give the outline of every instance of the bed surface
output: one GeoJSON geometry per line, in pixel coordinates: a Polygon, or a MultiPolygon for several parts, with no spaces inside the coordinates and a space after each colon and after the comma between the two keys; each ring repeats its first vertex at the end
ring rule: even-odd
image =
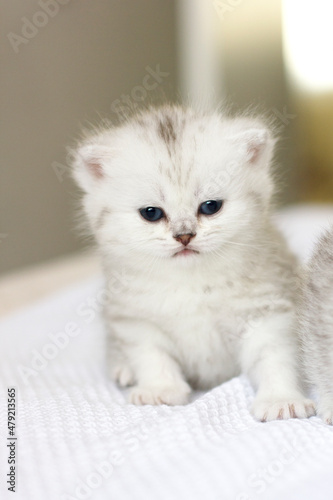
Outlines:
{"type": "MultiPolygon", "coordinates": [[[[126,403],[126,391],[121,391],[107,378],[104,360],[104,332],[100,317],[102,278],[97,274],[81,280],[29,306],[6,315],[1,319],[0,388],[0,499],[13,498],[17,500],[72,500],[76,499],[111,500],[258,500],[327,500],[333,496],[333,427],[325,425],[319,418],[259,423],[248,413],[254,394],[247,377],[240,376],[206,393],[194,393],[190,404],[183,407],[137,407],[126,403]],[[7,491],[6,476],[8,470],[6,388],[16,386],[18,407],[17,428],[17,490],[15,494],[7,491]]],[[[286,210],[277,216],[277,224],[282,227],[293,249],[306,259],[318,234],[333,220],[333,207],[300,207],[286,210]]]]}

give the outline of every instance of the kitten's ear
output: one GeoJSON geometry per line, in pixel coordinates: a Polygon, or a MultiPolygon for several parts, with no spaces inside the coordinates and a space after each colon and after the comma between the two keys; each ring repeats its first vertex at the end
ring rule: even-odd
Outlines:
{"type": "Polygon", "coordinates": [[[258,164],[265,160],[266,164],[270,159],[273,151],[274,141],[269,133],[267,129],[257,129],[253,128],[242,132],[232,137],[233,142],[238,145],[246,162],[250,164],[258,164]]]}
{"type": "Polygon", "coordinates": [[[106,166],[112,155],[112,151],[109,147],[98,144],[85,144],[77,149],[74,156],[73,173],[74,177],[81,188],[88,192],[92,188],[102,182],[108,175],[106,170],[106,166]]]}

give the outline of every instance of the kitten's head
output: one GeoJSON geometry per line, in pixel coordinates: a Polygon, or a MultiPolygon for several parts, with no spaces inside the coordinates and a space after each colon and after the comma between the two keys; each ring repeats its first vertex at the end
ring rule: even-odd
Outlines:
{"type": "Polygon", "coordinates": [[[83,206],[97,240],[105,252],[115,256],[160,258],[165,261],[180,262],[193,262],[203,258],[207,259],[223,252],[233,242],[250,241],[266,215],[273,187],[270,171],[270,164],[274,140],[263,123],[253,119],[224,117],[219,114],[197,114],[193,110],[168,106],[141,113],[119,127],[107,130],[85,140],[78,148],[74,165],[75,178],[85,193],[83,206]]]}

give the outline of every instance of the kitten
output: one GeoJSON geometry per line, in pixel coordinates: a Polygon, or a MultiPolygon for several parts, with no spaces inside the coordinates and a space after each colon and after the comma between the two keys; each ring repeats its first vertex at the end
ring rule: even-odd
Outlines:
{"type": "Polygon", "coordinates": [[[317,411],[320,417],[329,424],[333,424],[333,225],[321,238],[305,271],[303,293],[299,314],[300,322],[300,331],[303,349],[304,369],[310,383],[314,385],[318,392],[319,400],[317,411]]]}
{"type": "Polygon", "coordinates": [[[293,281],[295,262],[282,239],[270,223],[270,203],[273,187],[270,165],[274,139],[261,121],[247,118],[229,118],[218,113],[206,114],[175,106],[166,106],[140,113],[117,128],[103,131],[85,140],[78,148],[74,165],[74,176],[84,192],[83,206],[98,244],[109,285],[108,301],[105,310],[110,342],[110,367],[113,378],[122,386],[133,385],[129,401],[136,404],[186,404],[191,388],[209,389],[243,372],[248,374],[258,390],[253,406],[253,415],[263,421],[279,418],[306,417],[313,414],[313,404],[303,396],[298,386],[294,298],[293,281]]]}

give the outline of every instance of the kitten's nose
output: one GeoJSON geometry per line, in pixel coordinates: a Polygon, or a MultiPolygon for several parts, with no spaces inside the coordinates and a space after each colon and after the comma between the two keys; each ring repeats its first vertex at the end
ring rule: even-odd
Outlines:
{"type": "Polygon", "coordinates": [[[185,246],[187,246],[192,238],[193,238],[197,235],[195,233],[192,233],[188,234],[179,234],[173,237],[178,241],[180,242],[185,246]]]}

